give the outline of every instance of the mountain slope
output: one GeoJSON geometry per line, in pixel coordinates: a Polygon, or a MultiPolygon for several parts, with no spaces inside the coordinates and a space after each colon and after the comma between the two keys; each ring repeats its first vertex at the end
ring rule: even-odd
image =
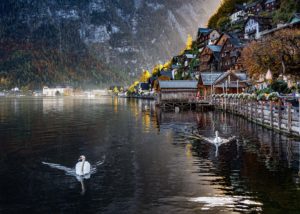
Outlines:
{"type": "Polygon", "coordinates": [[[195,34],[198,26],[206,24],[211,12],[216,9],[220,0],[125,0],[87,0],[83,1],[77,0],[15,0],[0,2],[0,37],[1,41],[0,54],[0,73],[1,83],[10,86],[13,81],[17,80],[18,84],[42,85],[46,83],[54,84],[64,82],[80,84],[95,84],[113,82],[122,82],[140,71],[142,66],[150,68],[160,60],[166,60],[178,52],[183,46],[188,33],[195,34]],[[18,69],[10,67],[11,63],[15,66],[19,65],[18,69]],[[24,66],[26,67],[28,74],[22,72],[24,66]],[[17,59],[13,57],[16,53],[21,54],[17,59]],[[27,64],[20,59],[27,57],[27,64]],[[35,51],[35,55],[31,54],[31,48],[35,51]],[[114,77],[110,81],[107,75],[114,77]],[[44,67],[36,66],[45,63],[44,67]]]}

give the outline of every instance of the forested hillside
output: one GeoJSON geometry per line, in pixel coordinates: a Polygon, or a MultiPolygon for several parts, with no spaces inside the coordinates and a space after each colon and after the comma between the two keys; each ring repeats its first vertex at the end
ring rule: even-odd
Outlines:
{"type": "MultiPolygon", "coordinates": [[[[223,0],[222,3],[214,15],[209,19],[208,23],[208,27],[214,29],[221,29],[223,28],[230,23],[230,18],[229,16],[233,13],[235,9],[237,4],[250,3],[256,1],[254,0],[223,0]]],[[[298,0],[281,0],[280,3],[279,9],[272,14],[273,22],[275,24],[282,22],[287,22],[292,16],[295,12],[299,12],[300,10],[300,1],[298,0]]],[[[260,14],[263,16],[270,16],[270,14],[260,14]]]]}

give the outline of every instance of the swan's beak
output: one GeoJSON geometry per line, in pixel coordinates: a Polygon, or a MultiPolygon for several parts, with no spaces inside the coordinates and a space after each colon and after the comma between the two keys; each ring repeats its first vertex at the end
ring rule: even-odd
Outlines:
{"type": "Polygon", "coordinates": [[[79,157],[78,161],[81,161],[82,159],[82,157],[79,157]]]}

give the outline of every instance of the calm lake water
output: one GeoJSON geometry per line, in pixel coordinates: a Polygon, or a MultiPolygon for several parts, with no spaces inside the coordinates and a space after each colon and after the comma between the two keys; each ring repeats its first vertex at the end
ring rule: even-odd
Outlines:
{"type": "Polygon", "coordinates": [[[262,128],[237,117],[219,112],[192,113],[188,112],[179,114],[159,112],[151,101],[104,98],[100,99],[44,98],[0,98],[0,213],[146,213],[261,213],[300,213],[299,141],[262,128]],[[188,140],[184,135],[192,130],[211,138],[215,130],[219,130],[221,137],[237,136],[239,141],[220,146],[217,157],[214,146],[198,141],[188,140]],[[88,161],[93,165],[95,171],[89,179],[77,179],[73,170],[78,158],[82,154],[86,156],[88,161]]]}

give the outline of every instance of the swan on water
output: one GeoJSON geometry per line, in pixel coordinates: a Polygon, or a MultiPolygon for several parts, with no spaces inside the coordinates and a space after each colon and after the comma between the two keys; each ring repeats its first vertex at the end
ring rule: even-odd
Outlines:
{"type": "Polygon", "coordinates": [[[216,151],[215,155],[217,158],[218,154],[218,150],[221,145],[229,143],[237,139],[235,138],[237,137],[233,136],[227,139],[219,137],[219,133],[217,130],[215,133],[215,138],[208,138],[202,135],[197,134],[193,133],[193,136],[190,136],[191,138],[199,140],[199,139],[211,144],[215,146],[216,147],[216,151]]]}
{"type": "Polygon", "coordinates": [[[102,165],[105,161],[106,156],[104,154],[102,157],[103,160],[97,162],[91,166],[89,162],[87,162],[85,156],[81,155],[78,161],[81,161],[76,164],[75,169],[73,168],[66,167],[59,164],[44,162],[41,163],[52,168],[64,171],[66,174],[67,175],[76,177],[77,180],[81,183],[81,187],[82,191],[81,194],[83,195],[86,191],[85,185],[84,184],[84,180],[90,178],[92,174],[96,173],[97,169],[98,166],[102,165]]]}
{"type": "Polygon", "coordinates": [[[83,155],[82,155],[80,156],[78,161],[80,161],[76,164],[75,169],[76,175],[78,175],[82,176],[88,174],[90,174],[91,168],[90,162],[86,161],[86,157],[83,155]]]}

